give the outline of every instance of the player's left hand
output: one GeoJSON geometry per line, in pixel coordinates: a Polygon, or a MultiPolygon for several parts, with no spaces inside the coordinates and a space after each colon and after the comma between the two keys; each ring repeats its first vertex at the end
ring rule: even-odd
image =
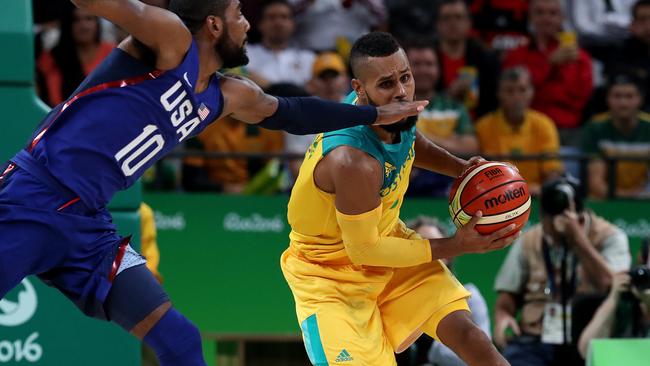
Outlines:
{"type": "Polygon", "coordinates": [[[467,160],[467,161],[463,170],[459,176],[463,175],[469,170],[473,167],[477,165],[482,163],[487,162],[487,160],[480,156],[474,156],[467,160]]]}
{"type": "Polygon", "coordinates": [[[374,125],[386,125],[398,122],[408,117],[417,115],[424,110],[429,101],[415,101],[413,102],[396,102],[377,107],[377,118],[374,125]]]}

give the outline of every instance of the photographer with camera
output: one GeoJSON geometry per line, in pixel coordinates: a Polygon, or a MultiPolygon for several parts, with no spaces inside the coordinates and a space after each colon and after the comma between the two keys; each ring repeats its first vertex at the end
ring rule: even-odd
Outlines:
{"type": "Polygon", "coordinates": [[[553,365],[580,364],[580,359],[572,336],[572,303],[577,296],[597,294],[605,294],[612,282],[612,274],[621,271],[628,271],[631,262],[627,237],[623,231],[585,208],[579,181],[569,176],[550,181],[542,186],[540,199],[541,207],[541,223],[530,228],[511,248],[496,278],[495,287],[498,295],[495,312],[495,342],[503,351],[504,357],[513,365],[553,365]],[[515,335],[510,339],[505,335],[509,328],[515,335]],[[515,319],[519,311],[521,316],[519,322],[515,319]]]}
{"type": "Polygon", "coordinates": [[[648,247],[650,238],[643,243],[643,265],[638,265],[628,272],[619,272],[614,275],[612,285],[608,296],[598,309],[593,317],[580,336],[578,344],[579,352],[585,359],[591,340],[601,338],[650,338],[650,262],[648,258],[648,247]]]}

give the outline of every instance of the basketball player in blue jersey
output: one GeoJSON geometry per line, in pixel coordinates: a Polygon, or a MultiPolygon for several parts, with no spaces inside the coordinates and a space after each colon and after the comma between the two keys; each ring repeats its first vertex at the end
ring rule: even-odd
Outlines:
{"type": "Polygon", "coordinates": [[[244,45],[249,24],[241,14],[239,0],[172,0],[167,10],[134,0],[74,0],[75,5],[95,15],[107,18],[131,34],[79,87],[68,100],[54,108],[42,122],[25,148],[13,157],[0,178],[0,299],[26,276],[35,274],[48,284],[57,288],[69,298],[87,315],[112,321],[154,348],[162,366],[184,366],[205,365],[198,329],[172,307],[167,295],[144,265],[145,260],[129,247],[129,239],[117,234],[106,205],[117,191],[128,188],[150,166],[176,145],[197,134],[211,122],[226,116],[267,128],[307,134],[339,129],[357,124],[383,124],[395,122],[418,113],[426,103],[397,103],[382,107],[359,107],[327,102],[312,98],[276,98],[265,94],[250,81],[218,75],[217,70],[247,63],[244,45]]]}

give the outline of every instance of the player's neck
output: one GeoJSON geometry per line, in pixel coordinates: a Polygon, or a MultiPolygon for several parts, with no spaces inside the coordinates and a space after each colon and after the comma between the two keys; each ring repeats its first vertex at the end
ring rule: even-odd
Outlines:
{"type": "Polygon", "coordinates": [[[223,63],[216,53],[212,44],[207,41],[200,39],[195,39],[198,47],[199,61],[199,73],[196,85],[195,86],[195,92],[199,93],[205,90],[208,86],[211,77],[221,68],[223,63]]]}
{"type": "Polygon", "coordinates": [[[392,144],[400,142],[401,134],[398,132],[389,132],[385,130],[379,126],[376,126],[372,125],[374,126],[369,126],[375,133],[381,141],[388,144],[392,144]]]}

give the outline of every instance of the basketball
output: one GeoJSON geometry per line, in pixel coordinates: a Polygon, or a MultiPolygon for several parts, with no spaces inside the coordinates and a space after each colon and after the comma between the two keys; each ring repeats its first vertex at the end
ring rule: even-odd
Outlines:
{"type": "Polygon", "coordinates": [[[511,224],[516,224],[512,234],[523,228],[529,218],[531,203],[531,199],[527,184],[516,169],[507,164],[499,162],[483,162],[473,167],[456,179],[451,189],[449,199],[449,209],[452,220],[458,228],[468,223],[474,214],[480,210],[483,215],[476,226],[478,232],[485,235],[492,233],[511,224]]]}

